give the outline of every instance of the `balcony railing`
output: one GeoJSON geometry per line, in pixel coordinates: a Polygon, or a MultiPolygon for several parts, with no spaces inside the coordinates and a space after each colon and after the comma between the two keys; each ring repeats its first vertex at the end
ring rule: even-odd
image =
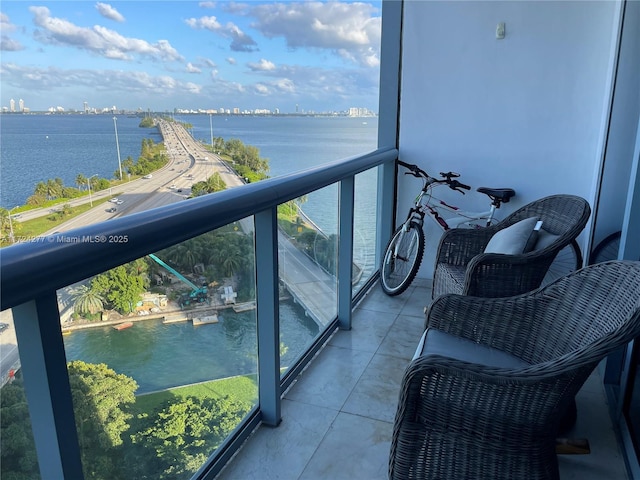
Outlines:
{"type": "Polygon", "coordinates": [[[84,240],[76,242],[59,241],[60,235],[47,237],[38,242],[24,243],[3,249],[1,257],[2,290],[1,310],[12,309],[20,356],[22,373],[42,479],[84,478],[78,438],[70,433],[75,431],[74,412],[60,319],[57,291],[103,272],[251,216],[254,220],[257,323],[256,339],[258,355],[257,364],[258,392],[257,406],[199,470],[197,478],[212,478],[259,422],[275,427],[281,420],[280,400],[282,393],[335,328],[350,329],[353,299],[354,201],[357,175],[380,166],[376,212],[379,242],[390,223],[393,163],[397,157],[396,149],[381,149],[376,152],[230,190],[88,226],[63,234],[84,240]],[[337,225],[338,253],[335,304],[325,329],[283,375],[280,359],[279,282],[282,270],[278,239],[277,206],[334,184],[338,186],[338,216],[337,225]],[[128,238],[125,244],[99,239],[128,238]]]}

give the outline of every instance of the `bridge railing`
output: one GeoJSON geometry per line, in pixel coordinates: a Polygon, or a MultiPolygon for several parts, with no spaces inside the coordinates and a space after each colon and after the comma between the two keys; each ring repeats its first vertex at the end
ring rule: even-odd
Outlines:
{"type": "Polygon", "coordinates": [[[257,408],[221,447],[207,465],[201,469],[201,478],[210,478],[259,422],[274,426],[280,422],[280,398],[283,391],[336,327],[350,328],[353,297],[352,282],[354,203],[356,175],[380,166],[378,204],[378,213],[378,228],[390,225],[388,204],[393,201],[389,186],[397,149],[388,148],[302,171],[96,224],[3,249],[0,258],[2,289],[0,300],[2,310],[12,309],[21,362],[21,367],[42,479],[83,478],[78,438],[70,433],[75,431],[74,414],[56,291],[98,274],[253,215],[255,224],[256,300],[257,305],[258,395],[257,408]],[[333,184],[339,185],[338,252],[336,318],[300,358],[300,362],[282,376],[280,363],[277,206],[333,184]],[[71,237],[80,241],[65,241],[71,237]]]}

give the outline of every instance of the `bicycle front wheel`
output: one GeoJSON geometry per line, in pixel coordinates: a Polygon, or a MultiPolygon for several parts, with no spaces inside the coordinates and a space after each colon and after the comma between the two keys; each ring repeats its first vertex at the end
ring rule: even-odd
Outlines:
{"type": "Polygon", "coordinates": [[[414,279],[419,269],[423,257],[425,240],[423,231],[420,225],[411,221],[408,226],[404,225],[397,229],[390,241],[385,251],[380,271],[381,277],[381,285],[383,290],[387,295],[394,296],[401,294],[406,290],[414,279]]]}
{"type": "Polygon", "coordinates": [[[571,243],[558,252],[553,262],[549,268],[546,275],[543,280],[542,286],[546,285],[582,267],[583,260],[580,248],[575,240],[572,240],[571,243]]]}

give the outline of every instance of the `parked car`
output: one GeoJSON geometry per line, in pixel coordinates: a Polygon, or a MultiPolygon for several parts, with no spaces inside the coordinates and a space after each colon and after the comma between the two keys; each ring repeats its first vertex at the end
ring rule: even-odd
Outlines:
{"type": "Polygon", "coordinates": [[[9,328],[9,324],[5,323],[0,323],[0,334],[9,328]]]}
{"type": "Polygon", "coordinates": [[[113,198],[109,200],[109,201],[113,203],[114,203],[118,202],[118,198],[116,197],[113,198]]]}
{"type": "Polygon", "coordinates": [[[152,178],[152,174],[149,174],[142,177],[145,179],[150,179],[152,178]]]}
{"type": "Polygon", "coordinates": [[[106,212],[113,213],[117,211],[117,208],[116,207],[112,207],[106,210],[108,211],[106,212]]]}

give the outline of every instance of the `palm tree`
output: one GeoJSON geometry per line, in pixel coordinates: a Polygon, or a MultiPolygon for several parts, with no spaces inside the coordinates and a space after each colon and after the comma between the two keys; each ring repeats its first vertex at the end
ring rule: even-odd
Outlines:
{"type": "Polygon", "coordinates": [[[20,230],[20,225],[18,221],[10,219],[10,211],[4,208],[0,208],[0,239],[4,240],[6,239],[16,241],[12,236],[12,234],[15,238],[15,233],[20,230]]]}
{"type": "Polygon", "coordinates": [[[94,314],[104,309],[104,298],[86,285],[82,285],[75,289],[72,295],[74,310],[76,313],[83,314],[89,313],[94,314]]]}
{"type": "Polygon", "coordinates": [[[47,184],[41,181],[36,184],[34,191],[34,195],[38,196],[47,197],[47,191],[48,193],[47,184]]]}
{"type": "Polygon", "coordinates": [[[62,192],[62,187],[57,180],[48,179],[46,183],[46,196],[49,200],[60,196],[62,192]]]}
{"type": "Polygon", "coordinates": [[[81,191],[83,188],[83,187],[87,185],[87,178],[82,174],[78,174],[75,179],[75,183],[81,191]]]}

